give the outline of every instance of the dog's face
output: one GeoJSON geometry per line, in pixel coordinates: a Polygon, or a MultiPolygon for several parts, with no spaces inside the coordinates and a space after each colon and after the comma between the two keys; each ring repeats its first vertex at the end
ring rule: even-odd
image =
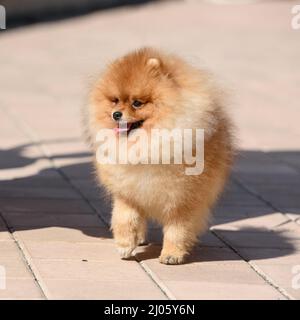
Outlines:
{"type": "Polygon", "coordinates": [[[116,132],[125,131],[129,134],[134,130],[138,128],[142,128],[148,131],[152,128],[172,127],[176,117],[176,102],[179,98],[179,89],[172,75],[158,55],[153,52],[145,50],[124,57],[111,64],[95,87],[92,92],[92,102],[94,109],[94,117],[97,127],[114,129],[116,132]],[[128,123],[124,126],[124,122],[128,123]]]}

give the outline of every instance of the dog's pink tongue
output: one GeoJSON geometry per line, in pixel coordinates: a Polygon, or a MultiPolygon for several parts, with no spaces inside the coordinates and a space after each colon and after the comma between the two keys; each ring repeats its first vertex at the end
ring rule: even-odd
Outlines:
{"type": "Polygon", "coordinates": [[[123,132],[127,132],[128,130],[128,128],[121,128],[117,127],[113,129],[116,134],[119,133],[123,132]]]}
{"type": "Polygon", "coordinates": [[[129,123],[125,123],[127,124],[120,124],[120,126],[116,127],[113,129],[116,134],[129,131],[131,124],[129,123]]]}

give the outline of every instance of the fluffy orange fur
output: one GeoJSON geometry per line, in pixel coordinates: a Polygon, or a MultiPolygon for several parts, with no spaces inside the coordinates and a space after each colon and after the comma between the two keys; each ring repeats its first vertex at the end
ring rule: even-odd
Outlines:
{"type": "Polygon", "coordinates": [[[166,264],[181,264],[197,240],[197,236],[206,230],[211,210],[222,190],[230,169],[234,152],[231,122],[223,105],[222,93],[217,89],[207,72],[195,68],[176,56],[150,48],[144,48],[127,55],[110,64],[92,88],[87,110],[86,125],[91,141],[95,141],[95,136],[100,128],[116,128],[116,122],[112,118],[113,111],[121,111],[125,120],[132,122],[143,120],[142,128],[149,132],[153,128],[189,128],[193,129],[200,128],[205,130],[205,142],[204,171],[199,175],[186,175],[184,172],[186,165],[125,164],[105,165],[94,162],[99,182],[105,186],[112,197],[113,203],[112,221],[111,225],[115,241],[122,258],[129,258],[137,246],[145,240],[147,219],[154,219],[162,225],[164,234],[163,246],[159,260],[166,264]],[[132,103],[135,99],[142,102],[141,108],[133,108],[132,103]]]}

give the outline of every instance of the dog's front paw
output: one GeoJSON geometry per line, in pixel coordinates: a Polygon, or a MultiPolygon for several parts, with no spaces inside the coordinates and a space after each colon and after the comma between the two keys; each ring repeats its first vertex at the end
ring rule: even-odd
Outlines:
{"type": "Polygon", "coordinates": [[[117,249],[122,260],[123,259],[128,259],[134,255],[134,253],[135,247],[122,247],[118,246],[117,249]]]}
{"type": "Polygon", "coordinates": [[[175,265],[182,264],[185,262],[185,255],[179,255],[165,254],[161,254],[159,258],[159,262],[163,264],[171,265],[175,265]]]}

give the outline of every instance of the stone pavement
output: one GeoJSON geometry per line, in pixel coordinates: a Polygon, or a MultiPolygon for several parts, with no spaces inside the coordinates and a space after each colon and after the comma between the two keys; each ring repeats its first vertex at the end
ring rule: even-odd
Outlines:
{"type": "Polygon", "coordinates": [[[300,31],[290,29],[291,8],[295,1],[272,2],[244,5],[213,5],[196,1],[170,1],[140,6],[103,11],[80,17],[5,31],[0,33],[0,169],[0,285],[6,270],[6,289],[0,288],[0,299],[254,299],[300,299],[299,279],[300,251],[300,148],[299,110],[300,94],[300,31]],[[239,129],[239,145],[241,150],[226,190],[215,211],[215,217],[210,230],[201,240],[187,264],[180,266],[166,266],[158,263],[157,258],[160,248],[160,230],[152,226],[149,232],[151,245],[140,247],[135,258],[130,261],[119,260],[109,230],[109,207],[93,182],[89,151],[81,138],[80,107],[84,103],[86,90],[94,76],[111,59],[141,45],[154,45],[179,53],[194,63],[212,69],[232,95],[231,109],[239,129]]]}

